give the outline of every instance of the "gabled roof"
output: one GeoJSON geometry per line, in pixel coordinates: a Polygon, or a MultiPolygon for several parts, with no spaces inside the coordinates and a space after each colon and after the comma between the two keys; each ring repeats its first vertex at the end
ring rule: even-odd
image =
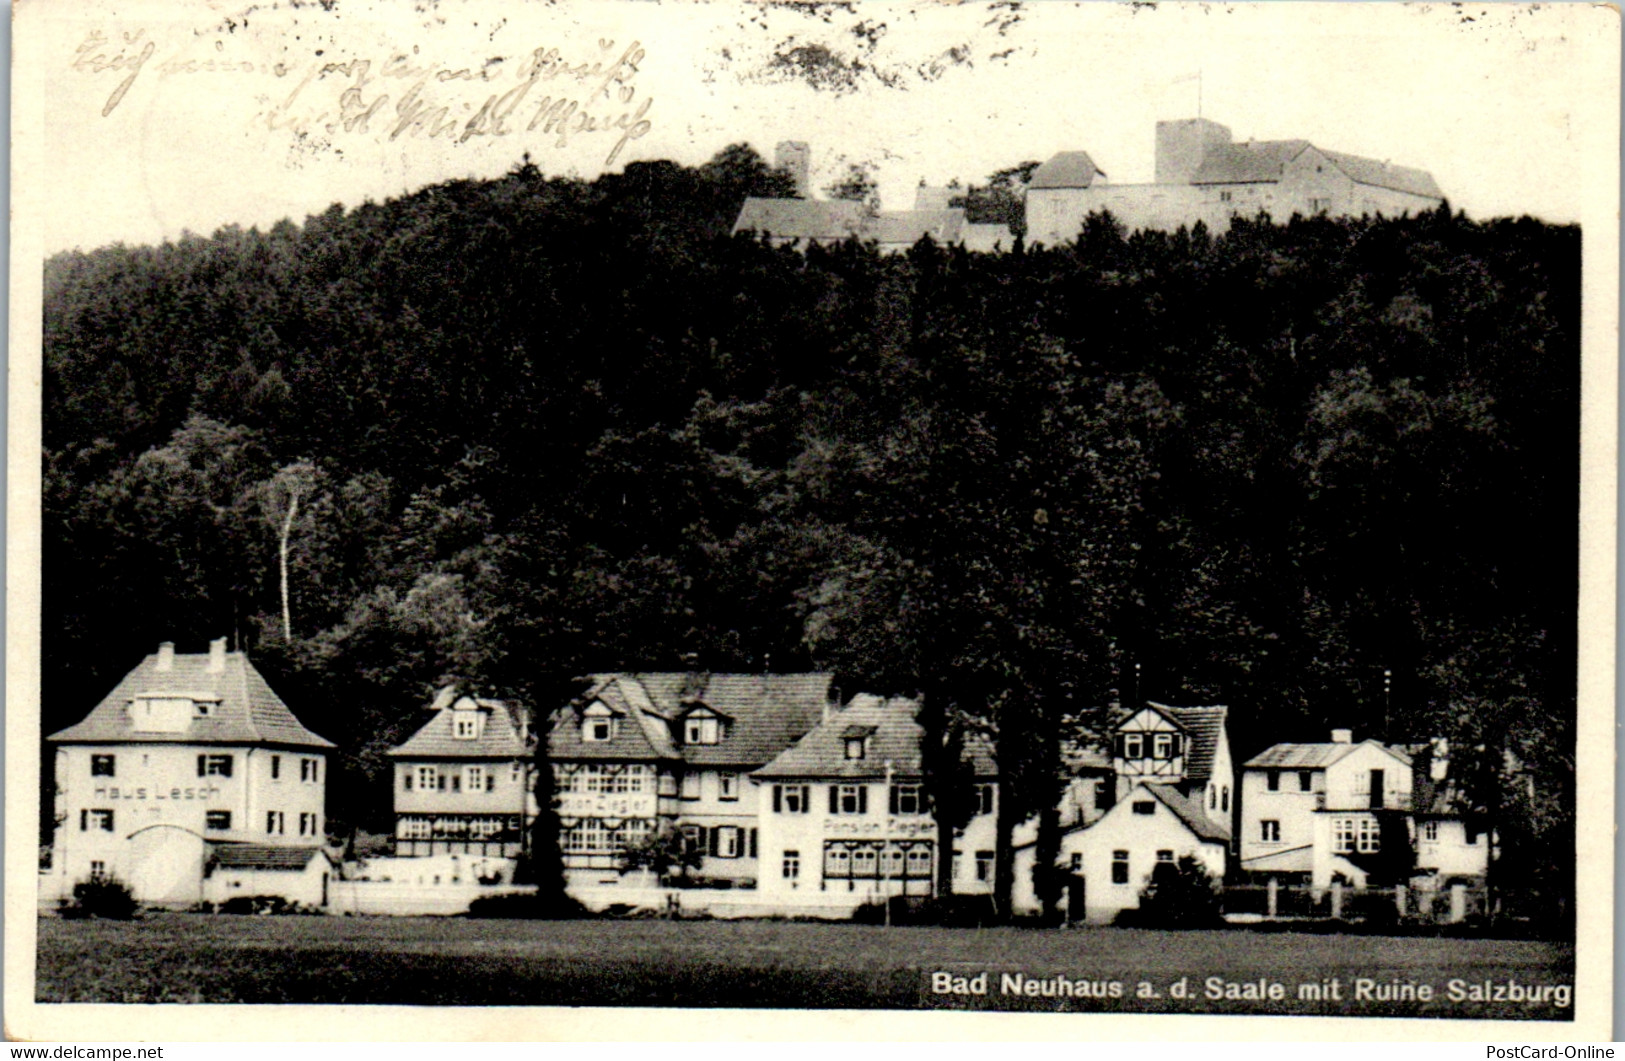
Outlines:
{"type": "MultiPolygon", "coordinates": [[[[420,759],[516,759],[528,757],[531,753],[523,738],[513,710],[505,702],[458,696],[443,705],[412,737],[387,753],[390,757],[420,759]],[[468,714],[466,707],[460,710],[457,705],[470,703],[484,718],[478,738],[462,739],[455,737],[455,720],[459,713],[468,714]]],[[[445,698],[437,697],[436,704],[445,698]]]]}
{"type": "Polygon", "coordinates": [[[694,765],[725,765],[751,768],[766,763],[818,724],[830,702],[830,674],[711,674],[680,672],[594,675],[585,703],[598,698],[630,717],[611,742],[582,742],[574,711],[561,713],[549,736],[549,756],[564,759],[678,759],[694,765]],[[707,707],[726,720],[724,734],[717,744],[683,745],[674,724],[695,708],[707,707]]]}
{"type": "Polygon", "coordinates": [[[1314,743],[1282,743],[1274,745],[1245,763],[1244,768],[1314,769],[1329,767],[1359,748],[1368,745],[1375,746],[1407,766],[1411,764],[1410,757],[1403,752],[1372,739],[1358,743],[1346,742],[1314,743]]]}
{"type": "Polygon", "coordinates": [[[1186,752],[1185,775],[1188,780],[1204,784],[1211,777],[1218,750],[1218,743],[1223,734],[1228,709],[1223,705],[1176,707],[1152,703],[1150,705],[1173,718],[1186,732],[1188,739],[1186,752]]]}
{"type": "MultiPolygon", "coordinates": [[[[890,774],[897,778],[916,778],[922,776],[920,749],[924,731],[915,719],[920,705],[906,698],[886,699],[862,693],[753,775],[762,778],[799,778],[877,779],[886,777],[890,762],[890,774]],[[868,731],[864,759],[847,759],[845,744],[848,733],[868,731]]],[[[978,777],[995,778],[997,771],[991,748],[986,739],[976,735],[966,742],[966,755],[978,777]]]]}
{"type": "Polygon", "coordinates": [[[322,850],[317,847],[293,847],[248,843],[220,843],[215,849],[210,860],[216,866],[221,868],[284,871],[303,871],[322,850]]]}
{"type": "Polygon", "coordinates": [[[149,655],[123,679],[83,720],[48,737],[58,743],[115,743],[260,744],[332,749],[333,743],[312,732],[298,720],[242,652],[226,652],[215,658],[208,654],[172,654],[167,669],[159,669],[160,653],[149,655]],[[130,713],[132,700],[146,694],[207,698],[212,706],[209,716],[193,718],[184,732],[136,732],[130,713]],[[210,670],[211,659],[218,659],[220,670],[210,670]]]}
{"type": "Polygon", "coordinates": [[[1321,153],[1334,163],[1343,173],[1356,183],[1379,187],[1419,196],[1442,199],[1443,195],[1431,174],[1421,169],[1397,166],[1371,159],[1335,152],[1322,150],[1321,153]]]}
{"type": "Polygon", "coordinates": [[[962,208],[937,210],[882,211],[876,219],[868,235],[882,244],[899,244],[912,246],[928,234],[937,244],[951,244],[959,241],[965,224],[965,214],[962,208]]]}
{"type": "Polygon", "coordinates": [[[1105,177],[1106,173],[1098,168],[1086,151],[1069,151],[1056,154],[1035,169],[1028,184],[1028,189],[1077,188],[1089,188],[1096,177],[1105,177]]]}
{"type": "Polygon", "coordinates": [[[1312,145],[1307,140],[1296,139],[1276,141],[1253,141],[1209,146],[1190,183],[1196,185],[1206,184],[1279,182],[1286,164],[1312,145]]]}
{"type": "Polygon", "coordinates": [[[862,203],[843,200],[823,200],[749,197],[744,203],[733,229],[734,233],[747,232],[766,233],[776,238],[826,241],[840,241],[852,236],[864,238],[870,221],[862,203]]]}
{"type": "Polygon", "coordinates": [[[1231,831],[1224,825],[1208,817],[1198,800],[1187,796],[1171,785],[1141,783],[1124,802],[1132,800],[1139,791],[1148,792],[1165,805],[1193,834],[1207,841],[1229,843],[1231,831]]]}

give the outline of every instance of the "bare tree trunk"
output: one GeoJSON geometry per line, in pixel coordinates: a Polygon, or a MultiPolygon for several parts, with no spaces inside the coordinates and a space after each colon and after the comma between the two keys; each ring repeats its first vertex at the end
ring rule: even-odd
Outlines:
{"type": "Polygon", "coordinates": [[[283,633],[285,642],[291,642],[291,613],[289,596],[288,547],[292,527],[298,511],[299,492],[297,487],[290,484],[288,509],[284,518],[281,529],[279,547],[280,579],[283,633]]]}

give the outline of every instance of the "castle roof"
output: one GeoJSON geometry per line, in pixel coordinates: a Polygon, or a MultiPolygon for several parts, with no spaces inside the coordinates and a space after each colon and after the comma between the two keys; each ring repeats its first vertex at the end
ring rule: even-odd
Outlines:
{"type": "Polygon", "coordinates": [[[1276,141],[1253,141],[1209,146],[1191,180],[1192,184],[1279,182],[1285,165],[1311,146],[1307,140],[1295,139],[1276,141]]]}
{"type": "Polygon", "coordinates": [[[1095,178],[1105,176],[1086,151],[1069,151],[1058,153],[1035,169],[1028,184],[1028,189],[1087,188],[1091,186],[1095,178]]]}
{"type": "Polygon", "coordinates": [[[864,239],[870,223],[862,203],[843,200],[825,200],[749,197],[744,203],[732,231],[736,234],[743,232],[766,233],[775,238],[838,242],[854,236],[864,239]]]}
{"type": "Polygon", "coordinates": [[[330,749],[336,745],[307,729],[269,686],[244,652],[223,652],[223,639],[215,652],[198,654],[176,654],[166,648],[143,659],[83,720],[48,737],[54,743],[114,743],[257,744],[330,749]],[[159,732],[136,730],[131,708],[137,698],[191,699],[208,705],[208,714],[190,718],[182,730],[159,732]]]}

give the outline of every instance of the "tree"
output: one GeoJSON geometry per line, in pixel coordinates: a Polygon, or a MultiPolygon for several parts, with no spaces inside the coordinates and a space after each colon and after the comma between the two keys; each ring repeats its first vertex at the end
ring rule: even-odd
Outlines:
{"type": "Polygon", "coordinates": [[[621,854],[621,871],[650,870],[662,881],[675,873],[686,883],[689,871],[699,869],[703,863],[703,853],[691,840],[669,825],[656,832],[651,833],[638,843],[628,846],[621,854]]]}
{"type": "Polygon", "coordinates": [[[831,199],[861,203],[871,217],[879,213],[880,206],[878,187],[870,164],[851,163],[842,177],[824,189],[825,195],[831,199]]]}
{"type": "Polygon", "coordinates": [[[307,501],[316,488],[319,478],[317,470],[307,461],[283,467],[260,491],[260,505],[268,521],[277,529],[282,629],[282,639],[290,643],[293,636],[289,584],[289,543],[303,501],[307,501]]]}
{"type": "Polygon", "coordinates": [[[1033,172],[1041,164],[1034,159],[992,173],[984,185],[972,185],[950,199],[949,205],[966,210],[966,220],[973,223],[1005,224],[1015,238],[1022,238],[1026,235],[1025,191],[1033,172]]]}

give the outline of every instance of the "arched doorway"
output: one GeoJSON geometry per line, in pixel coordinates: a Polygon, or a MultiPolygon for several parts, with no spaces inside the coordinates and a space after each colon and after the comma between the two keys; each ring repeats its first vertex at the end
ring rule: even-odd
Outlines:
{"type": "Polygon", "coordinates": [[[129,835],[126,868],[133,895],[139,902],[157,905],[188,906],[201,901],[203,868],[206,846],[204,837],[180,825],[161,823],[139,829],[129,835]]]}

